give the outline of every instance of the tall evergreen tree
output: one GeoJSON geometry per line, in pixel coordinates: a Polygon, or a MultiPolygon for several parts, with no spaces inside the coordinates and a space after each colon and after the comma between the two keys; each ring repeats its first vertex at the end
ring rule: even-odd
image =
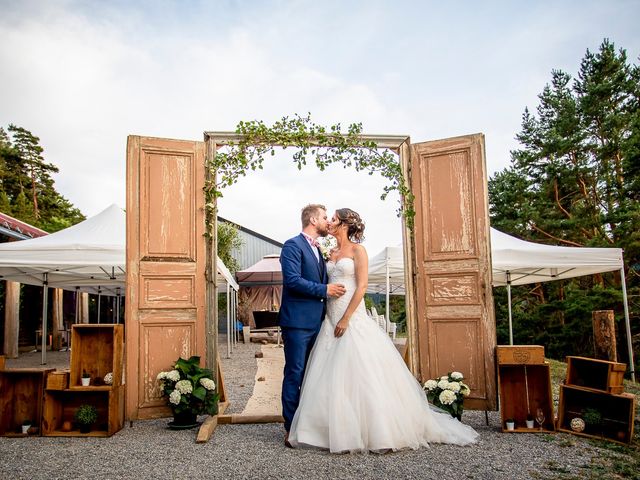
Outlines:
{"type": "Polygon", "coordinates": [[[42,148],[39,143],[39,138],[24,128],[9,124],[8,133],[0,127],[0,210],[10,214],[19,219],[50,232],[65,228],[81,221],[85,218],[80,211],[56,191],[51,174],[58,172],[58,167],[45,161],[42,148]]]}
{"type": "MultiPolygon", "coordinates": [[[[496,228],[536,242],[569,246],[619,247],[624,249],[628,285],[632,293],[640,290],[638,267],[640,259],[640,163],[639,67],[629,64],[624,50],[617,50],[612,42],[605,39],[596,54],[587,50],[575,79],[565,72],[555,70],[551,72],[551,81],[538,97],[540,102],[534,113],[526,109],[523,115],[521,131],[516,136],[522,147],[513,151],[511,165],[491,178],[489,184],[491,222],[496,228]]],[[[590,353],[590,309],[615,309],[621,313],[618,275],[611,274],[562,282],[554,282],[515,290],[515,315],[522,319],[520,332],[529,340],[546,341],[557,354],[590,353]]],[[[640,316],[640,305],[631,302],[632,317],[640,316]]]]}

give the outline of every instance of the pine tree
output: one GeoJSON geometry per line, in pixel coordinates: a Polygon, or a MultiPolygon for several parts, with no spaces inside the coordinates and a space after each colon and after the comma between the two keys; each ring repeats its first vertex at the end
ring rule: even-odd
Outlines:
{"type": "MultiPolygon", "coordinates": [[[[638,271],[640,256],[640,127],[640,68],[628,63],[625,51],[616,49],[613,43],[605,39],[596,54],[587,50],[575,79],[565,72],[555,70],[551,72],[551,81],[541,92],[535,113],[524,111],[521,130],[516,137],[522,147],[513,151],[511,165],[491,178],[489,183],[491,223],[497,228],[525,239],[553,245],[615,247],[624,248],[628,290],[632,293],[640,290],[638,271]]],[[[618,275],[610,274],[514,289],[514,315],[526,341],[541,341],[560,356],[570,353],[590,354],[590,312],[594,309],[616,309],[621,314],[618,275]]],[[[632,317],[640,316],[640,305],[631,303],[632,317]]]]}

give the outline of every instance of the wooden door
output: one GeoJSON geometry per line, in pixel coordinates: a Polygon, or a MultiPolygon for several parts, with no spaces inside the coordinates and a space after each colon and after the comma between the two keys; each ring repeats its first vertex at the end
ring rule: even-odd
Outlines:
{"type": "Polygon", "coordinates": [[[129,136],[127,154],[127,228],[126,379],[126,417],[131,420],[170,415],[156,380],[158,372],[171,368],[177,358],[200,354],[204,365],[206,352],[205,345],[205,231],[203,186],[205,178],[204,165],[204,143],[200,142],[129,136]]]}
{"type": "Polygon", "coordinates": [[[450,371],[460,371],[465,375],[472,392],[465,402],[466,408],[483,409],[497,409],[494,355],[496,337],[491,282],[487,181],[485,163],[484,135],[478,134],[411,145],[411,179],[416,208],[415,227],[415,245],[416,289],[418,376],[422,381],[442,375],[450,371]]]}

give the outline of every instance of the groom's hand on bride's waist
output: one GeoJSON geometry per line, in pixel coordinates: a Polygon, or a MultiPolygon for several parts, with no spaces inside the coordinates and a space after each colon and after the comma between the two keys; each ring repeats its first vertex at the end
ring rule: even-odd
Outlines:
{"type": "Polygon", "coordinates": [[[330,297],[334,297],[336,298],[342,296],[346,291],[344,285],[340,284],[328,284],[327,287],[327,296],[330,297]]]}

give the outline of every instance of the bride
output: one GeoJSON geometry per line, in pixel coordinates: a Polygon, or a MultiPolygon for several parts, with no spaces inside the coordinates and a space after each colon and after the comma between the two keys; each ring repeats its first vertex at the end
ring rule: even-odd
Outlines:
{"type": "Polygon", "coordinates": [[[342,297],[328,299],[327,313],[310,356],[303,383],[299,406],[295,414],[289,434],[291,446],[312,446],[328,449],[332,452],[379,451],[420,448],[431,442],[465,445],[475,442],[477,434],[473,429],[447,414],[434,411],[429,406],[421,386],[406,367],[402,358],[388,336],[366,314],[363,298],[367,288],[368,262],[366,250],[358,243],[363,240],[364,225],[359,214],[346,208],[336,210],[329,226],[329,233],[337,239],[337,247],[332,252],[327,266],[330,283],[343,283],[347,291],[342,297]]]}

